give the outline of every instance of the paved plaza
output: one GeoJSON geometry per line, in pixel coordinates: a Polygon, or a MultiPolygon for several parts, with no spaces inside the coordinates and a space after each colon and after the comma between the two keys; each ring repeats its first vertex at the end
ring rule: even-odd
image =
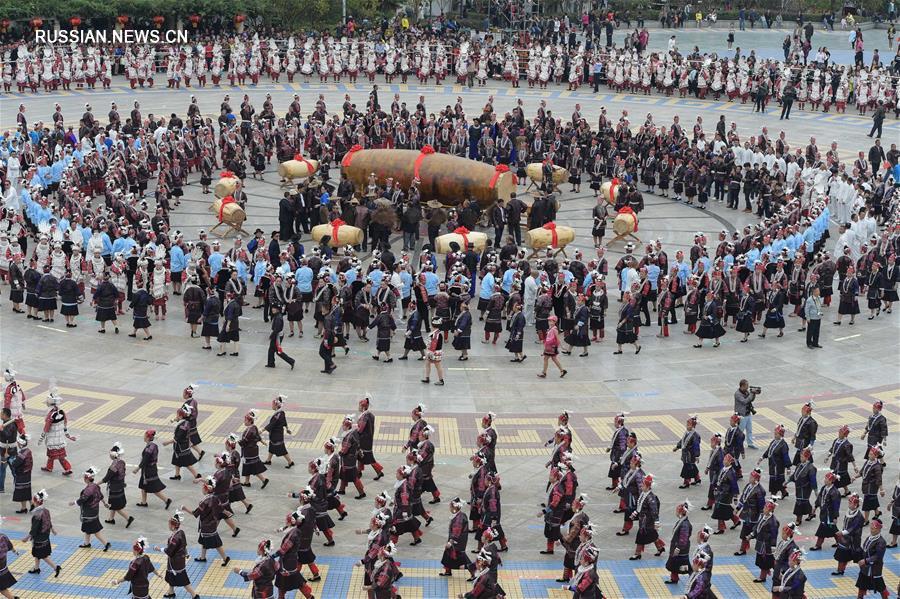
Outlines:
{"type": "MultiPolygon", "coordinates": [[[[222,536],[234,565],[251,565],[258,540],[281,537],[272,530],[297,503],[285,495],[306,485],[306,461],[322,454],[322,442],[338,433],[342,419],[366,392],[378,423],[374,449],[388,476],[374,484],[366,471],[367,500],[345,496],[351,516],[337,524],[335,548],[313,542],[323,576],[313,587],[317,598],[364,598],[361,569],[353,566],[363,553],[366,539],[353,531],[366,526],[377,492],[392,491],[392,471],[401,464],[413,405],[425,403],[437,448],[435,478],[444,498],[420,546],[411,549],[403,537],[397,554],[405,577],[399,582],[403,599],[451,597],[469,588],[462,573],[439,579],[441,551],[446,540],[449,498],[468,498],[470,463],[483,412],[497,412],[498,464],[503,481],[503,525],[511,541],[499,579],[511,598],[570,597],[555,580],[562,572],[562,551],[544,557],[541,512],[550,449],[545,447],[561,410],[571,411],[579,489],[590,497],[586,510],[599,530],[601,588],[606,596],[627,598],[680,596],[684,585],[663,585],[665,557],[629,562],[635,536],[616,538],[622,516],[611,513],[619,502],[605,488],[613,414],[627,412],[629,428],[637,432],[648,472],[654,473],[661,502],[661,535],[667,543],[674,520],[673,503],[687,496],[698,509],[706,500],[707,484],[680,491],[678,454],[672,452],[689,414],[698,414],[704,463],[710,436],[727,428],[734,390],[742,377],[763,388],[753,426],[758,445],[764,447],[776,423],[792,432],[802,403],[814,398],[819,429],[815,461],[821,462],[840,424],[850,424],[858,462],[862,458],[858,440],[873,401],[882,399],[891,429],[889,456],[897,456],[894,437],[900,433],[899,318],[888,313],[871,322],[861,316],[853,327],[831,325],[836,305],[823,318],[822,350],[810,352],[791,318],[783,336],[738,343],[739,335],[730,329],[719,348],[694,349],[679,324],[668,339],[655,338],[656,326],[642,332],[643,352],[616,356],[611,320],[607,318],[607,340],[590,347],[590,357],[562,356],[567,378],[537,379],[540,352],[531,327],[526,332],[526,363],[512,365],[503,346],[474,343],[469,362],[456,362],[456,351],[447,351],[445,388],[421,384],[422,364],[414,360],[384,365],[369,358],[374,345],[351,340],[349,356],[338,358],[335,376],[320,375],[321,364],[309,317],[304,338],[285,338],[285,350],[298,360],[297,368],[264,369],[269,330],[258,309],[243,312],[240,357],[217,357],[189,335],[177,296],[169,304],[169,320],[152,322],[153,341],[129,340],[130,316],[122,317],[122,335],[98,335],[88,303],[82,305],[77,328],[65,328],[63,322],[34,324],[9,310],[8,287],[0,287],[0,361],[13,363],[28,397],[26,421],[29,431],[39,431],[50,382],[58,385],[76,442],[68,445],[76,476],[71,479],[34,470],[34,489],[47,488],[56,529],[54,558],[63,565],[63,575],[29,575],[29,546],[16,542],[21,557],[10,556],[10,569],[20,581],[14,590],[20,598],[125,597],[127,588],[108,584],[126,568],[135,536],[146,535],[152,545],[166,541],[165,517],[159,501],[140,509],[136,476],[128,475],[128,510],[137,519],[127,532],[122,522],[105,526],[114,550],[81,549],[77,508],[67,506],[82,488],[78,474],[92,464],[105,471],[110,444],[122,441],[129,470],[140,457],[142,431],[156,427],[160,441],[171,438],[171,421],[185,385],[195,383],[206,456],[199,466],[204,475],[213,472],[212,457],[229,433],[240,431],[244,411],[255,407],[265,420],[274,394],[285,393],[288,422],[295,434],[287,443],[299,467],[288,471],[277,461],[269,468],[273,483],[263,492],[256,481],[246,494],[255,507],[250,515],[237,514],[240,537],[222,536]]],[[[744,139],[767,127],[772,138],[784,129],[790,148],[805,146],[813,135],[823,150],[834,140],[844,162],[870,147],[868,117],[794,111],[789,122],[778,120],[778,113],[753,114],[749,104],[580,91],[512,89],[497,82],[484,87],[388,85],[379,76],[380,102],[388,105],[394,92],[412,106],[421,94],[432,113],[462,97],[467,113],[478,113],[491,94],[498,114],[511,110],[519,98],[529,119],[543,98],[552,112],[567,119],[578,102],[587,121],[595,124],[602,106],[615,119],[626,109],[635,127],[651,112],[657,124],[669,125],[676,114],[687,127],[700,115],[708,132],[723,113],[744,139]]],[[[57,101],[67,121],[77,119],[87,101],[103,123],[110,100],[126,111],[138,99],[144,114],[184,114],[193,93],[204,115],[215,118],[225,92],[236,106],[245,92],[258,107],[269,92],[279,114],[297,92],[306,113],[321,93],[331,111],[339,110],[345,93],[362,106],[370,85],[304,83],[196,89],[133,91],[118,77],[110,90],[0,96],[0,130],[13,127],[17,103],[26,102],[29,121],[48,120],[57,101]]],[[[660,239],[671,260],[700,230],[710,237],[757,222],[754,217],[712,201],[706,212],[647,193],[637,235],[645,242],[660,239]]],[[[716,556],[713,584],[718,597],[770,597],[770,584],[754,584],[753,555],[732,557],[738,547],[737,530],[711,540],[716,556]]],[[[247,229],[276,230],[281,188],[272,164],[261,182],[247,178],[247,229]]],[[[855,566],[842,579],[829,576],[835,564],[827,547],[804,563],[809,598],[855,596],[855,566]]],[[[190,576],[202,598],[248,597],[247,584],[211,558],[208,564],[189,563],[190,576]]],[[[191,239],[217,222],[192,173],[180,206],[171,213],[171,227],[191,239]]],[[[586,183],[578,195],[565,186],[557,222],[576,228],[575,247],[592,256],[591,211],[595,201],[586,183]]],[[[739,32],[738,45],[777,55],[782,32],[739,32]]],[[[0,529],[16,541],[26,533],[28,521],[13,514],[14,503],[0,495],[0,529]]],[[[169,482],[167,466],[160,471],[175,504],[197,505],[201,489],[187,481],[169,482]]],[[[678,32],[680,45],[723,46],[727,29],[678,32]]],[[[885,557],[887,587],[895,589],[900,575],[900,551],[893,549],[885,557]]],[[[845,45],[846,34],[816,32],[813,44],[845,45]]],[[[883,144],[900,143],[900,126],[891,116],[885,125],[883,144]]],[[[883,475],[888,497],[899,472],[893,459],[883,475]]],[[[816,522],[804,522],[798,545],[810,547],[816,522]]],[[[185,523],[192,557],[198,554],[194,520],[185,523]]],[[[782,523],[790,518],[793,496],[777,510],[782,523]]],[[[695,531],[705,524],[708,511],[691,513],[695,531]]],[[[621,242],[609,249],[611,266],[624,251],[621,242]]],[[[664,44],[668,33],[654,30],[651,44],[664,44]]],[[[153,598],[166,592],[160,580],[150,585],[153,598]]],[[[170,463],[170,448],[161,448],[160,465],[170,463]]],[[[755,462],[762,451],[749,451],[744,464],[755,462]]],[[[877,48],[884,32],[873,31],[870,38],[877,48]]],[[[152,553],[156,566],[164,565],[164,555],[152,553]]],[[[37,463],[44,448],[33,446],[37,463]]]]}

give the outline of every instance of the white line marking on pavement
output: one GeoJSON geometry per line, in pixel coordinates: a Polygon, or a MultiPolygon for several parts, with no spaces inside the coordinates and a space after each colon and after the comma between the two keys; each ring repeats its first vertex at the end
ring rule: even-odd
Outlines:
{"type": "Polygon", "coordinates": [[[63,330],[50,327],[43,325],[37,325],[38,328],[40,328],[60,333],[68,333],[68,331],[63,330]]]}
{"type": "Polygon", "coordinates": [[[845,336],[847,337],[836,338],[833,340],[837,342],[854,338],[859,337],[862,335],[860,334],[854,334],[856,335],[845,336]]]}

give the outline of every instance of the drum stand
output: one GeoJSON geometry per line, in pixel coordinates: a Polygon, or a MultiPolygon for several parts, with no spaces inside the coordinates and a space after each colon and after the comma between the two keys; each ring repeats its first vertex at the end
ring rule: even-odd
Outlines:
{"type": "Polygon", "coordinates": [[[632,232],[623,234],[616,234],[616,236],[606,244],[607,248],[611,247],[614,242],[621,241],[625,241],[629,236],[639,244],[642,243],[639,237],[638,237],[632,232]]]}
{"type": "MultiPolygon", "coordinates": [[[[566,258],[569,258],[565,251],[565,247],[560,247],[555,250],[552,255],[554,259],[561,254],[566,258]]],[[[529,261],[538,256],[540,251],[547,248],[540,249],[533,249],[530,255],[525,259],[529,261]]]]}
{"type": "Polygon", "coordinates": [[[224,222],[220,222],[210,228],[209,232],[214,234],[220,238],[225,238],[232,234],[236,236],[252,237],[253,236],[240,225],[233,224],[224,222]],[[229,228],[223,232],[219,232],[216,230],[224,225],[229,228]]]}
{"type": "MultiPolygon", "coordinates": [[[[241,236],[248,237],[252,237],[252,235],[242,227],[243,221],[239,224],[235,224],[224,221],[221,221],[210,228],[209,232],[214,234],[220,238],[225,238],[232,234],[236,237],[241,236]],[[223,232],[219,232],[216,230],[223,226],[228,227],[228,229],[223,232]]],[[[209,210],[214,212],[213,207],[210,206],[209,210]]]]}

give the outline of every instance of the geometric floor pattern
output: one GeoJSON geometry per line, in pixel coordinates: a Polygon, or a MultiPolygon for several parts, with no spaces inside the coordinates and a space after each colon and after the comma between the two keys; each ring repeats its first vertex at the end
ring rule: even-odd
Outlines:
{"type": "MultiPolygon", "coordinates": [[[[110,581],[124,573],[132,557],[130,546],[116,542],[108,553],[101,552],[96,541],[93,549],[79,549],[80,538],[54,537],[53,559],[64,567],[58,579],[45,564],[40,575],[26,574],[33,564],[29,545],[17,542],[22,532],[0,530],[8,535],[22,554],[17,558],[10,553],[9,569],[19,581],[12,589],[20,598],[119,598],[127,595],[127,586],[112,587],[110,581]]],[[[686,577],[677,585],[667,585],[662,582],[667,575],[662,558],[638,565],[625,561],[599,561],[600,587],[609,599],[658,599],[682,596],[686,577]]],[[[548,569],[546,562],[506,561],[500,571],[500,582],[510,599],[559,599],[571,597],[555,580],[562,570],[548,569]]],[[[228,551],[233,560],[223,569],[218,558],[202,564],[188,560],[188,573],[196,591],[205,599],[222,599],[248,596],[248,584],[231,571],[232,567],[251,568],[254,556],[249,552],[228,551]]],[[[441,567],[437,560],[400,560],[404,577],[399,581],[400,593],[406,599],[434,599],[452,597],[471,589],[462,570],[449,579],[436,576],[441,567]]],[[[763,599],[771,596],[770,582],[764,585],[751,582],[757,573],[752,557],[716,556],[713,587],[717,597],[763,599]]],[[[323,579],[312,585],[314,594],[321,599],[365,599],[366,595],[362,588],[362,572],[353,558],[320,556],[316,559],[323,579]]],[[[826,559],[808,559],[803,566],[807,577],[806,594],[809,599],[850,597],[856,595],[855,580],[856,568],[851,566],[843,578],[830,577],[836,562],[826,559]]],[[[900,552],[889,550],[885,557],[885,581],[889,589],[895,589],[900,575],[900,552]]],[[[160,597],[166,590],[165,582],[151,577],[151,597],[160,597]]],[[[165,568],[165,555],[151,551],[149,555],[157,568],[165,568]]],[[[195,543],[189,550],[192,557],[200,552],[195,543]]],[[[195,541],[189,531],[189,543],[195,541]]]]}

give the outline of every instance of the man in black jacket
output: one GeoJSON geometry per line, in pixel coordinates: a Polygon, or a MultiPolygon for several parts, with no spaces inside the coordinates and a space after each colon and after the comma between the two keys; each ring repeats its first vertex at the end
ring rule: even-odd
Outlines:
{"type": "MultiPolygon", "coordinates": [[[[882,168],[883,163],[885,160],[885,154],[880,142],[880,139],[876,139],[875,144],[870,149],[868,153],[868,157],[872,170],[873,174],[877,175],[878,171],[882,168]]],[[[879,138],[880,136],[880,130],[879,132],[879,138]]]]}
{"type": "Polygon", "coordinates": [[[503,199],[500,199],[493,208],[491,214],[491,219],[495,234],[494,243],[494,247],[500,247],[502,240],[503,233],[506,228],[508,219],[506,208],[503,199]]]}
{"type": "MultiPolygon", "coordinates": [[[[872,116],[873,124],[868,137],[872,137],[877,132],[876,138],[882,138],[882,129],[885,116],[885,109],[883,103],[879,101],[878,105],[872,116]]],[[[883,151],[882,153],[882,160],[883,158],[883,151]]]]}
{"type": "Polygon", "coordinates": [[[279,202],[279,232],[282,238],[289,239],[293,236],[294,230],[294,220],[295,216],[294,205],[289,192],[285,192],[283,197],[279,202]]]}
{"type": "Polygon", "coordinates": [[[789,120],[792,105],[796,95],[796,90],[793,84],[789,83],[782,95],[782,112],[779,120],[785,119],[789,120]]]}
{"type": "Polygon", "coordinates": [[[277,268],[280,264],[280,253],[281,253],[279,240],[280,240],[280,231],[272,231],[267,253],[268,253],[269,260],[272,265],[277,268]]]}
{"type": "Polygon", "coordinates": [[[281,313],[281,308],[278,304],[271,307],[271,331],[269,339],[269,345],[267,357],[268,358],[266,368],[275,368],[275,354],[290,365],[292,371],[296,361],[283,351],[281,344],[283,337],[283,317],[281,313]]]}
{"type": "Polygon", "coordinates": [[[509,234],[514,238],[517,245],[521,245],[521,215],[526,212],[527,207],[523,201],[518,198],[513,191],[507,205],[507,219],[509,234]]]}

